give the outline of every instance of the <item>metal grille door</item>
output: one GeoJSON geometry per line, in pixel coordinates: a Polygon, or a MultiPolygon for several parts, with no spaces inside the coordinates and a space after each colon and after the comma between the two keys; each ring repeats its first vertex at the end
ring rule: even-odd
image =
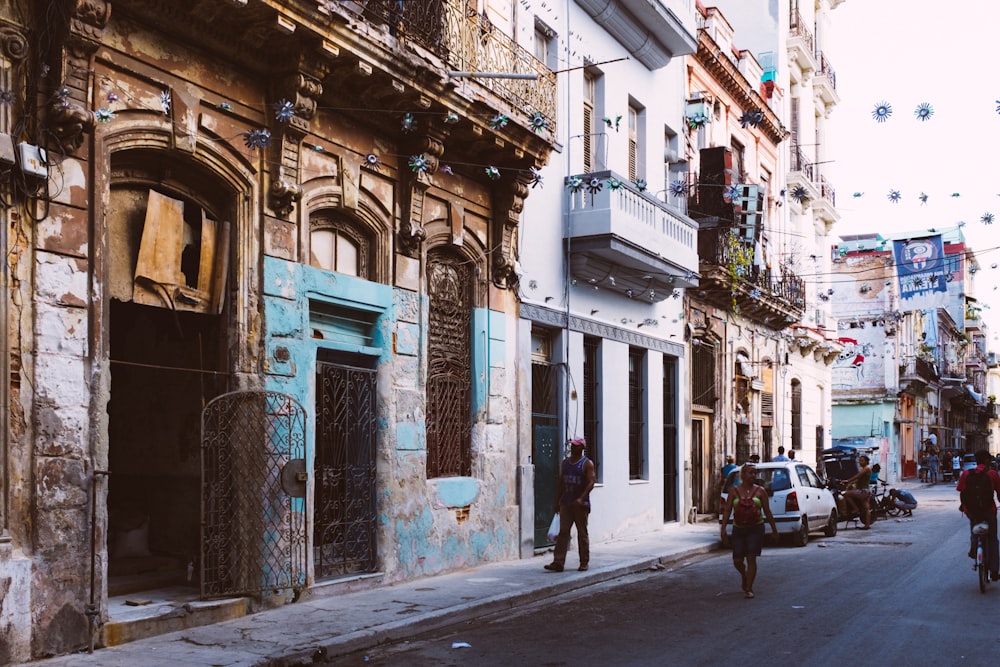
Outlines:
{"type": "Polygon", "coordinates": [[[435,253],[428,258],[429,296],[429,314],[428,333],[429,339],[427,393],[427,477],[471,475],[471,356],[470,345],[472,272],[469,266],[457,258],[443,253],[435,253]]]}
{"type": "Polygon", "coordinates": [[[375,449],[376,439],[376,378],[374,369],[324,362],[321,357],[317,364],[317,422],[316,427],[314,545],[314,571],[317,579],[375,571],[377,566],[376,507],[375,485],[376,481],[375,449]]]}
{"type": "Polygon", "coordinates": [[[239,391],[217,397],[206,406],[202,415],[202,522],[201,595],[203,599],[235,595],[246,595],[282,589],[303,589],[306,583],[305,473],[305,412],[294,399],[284,394],[265,391],[239,391]]]}

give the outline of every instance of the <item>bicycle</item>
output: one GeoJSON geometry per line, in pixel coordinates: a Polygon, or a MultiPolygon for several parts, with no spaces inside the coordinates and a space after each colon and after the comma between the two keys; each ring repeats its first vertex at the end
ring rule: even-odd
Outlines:
{"type": "Polygon", "coordinates": [[[973,568],[977,573],[981,592],[985,594],[986,585],[989,580],[988,568],[989,558],[989,526],[985,521],[974,525],[972,529],[972,533],[975,547],[975,563],[973,568]]]}

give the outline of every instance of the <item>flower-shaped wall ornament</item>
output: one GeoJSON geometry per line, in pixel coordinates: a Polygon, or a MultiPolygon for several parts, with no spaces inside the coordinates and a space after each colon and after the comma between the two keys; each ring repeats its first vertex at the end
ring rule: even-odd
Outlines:
{"type": "Polygon", "coordinates": [[[509,121],[509,117],[503,114],[498,114],[490,119],[489,124],[490,128],[495,130],[503,128],[507,125],[509,121]]]}
{"type": "Polygon", "coordinates": [[[884,101],[877,104],[872,112],[872,116],[878,123],[885,122],[892,114],[892,107],[888,102],[884,101]]]}
{"type": "Polygon", "coordinates": [[[500,172],[495,166],[489,166],[484,169],[484,173],[486,174],[489,179],[494,181],[499,180],[501,176],[500,172]]]}
{"type": "Polygon", "coordinates": [[[547,122],[545,118],[541,113],[536,111],[531,118],[531,127],[536,133],[548,129],[547,122]]]}
{"type": "Polygon", "coordinates": [[[449,175],[455,175],[451,166],[446,164],[447,165],[441,165],[440,169],[439,167],[439,172],[449,175]]]}
{"type": "Polygon", "coordinates": [[[605,116],[603,119],[604,122],[609,129],[615,129],[616,132],[620,130],[620,123],[622,119],[622,115],[617,115],[613,121],[610,116],[605,116]]]}
{"type": "Polygon", "coordinates": [[[381,163],[380,159],[377,155],[373,154],[367,154],[362,163],[362,167],[372,170],[377,171],[379,170],[381,163]]]}
{"type": "Polygon", "coordinates": [[[411,156],[408,162],[408,165],[413,173],[425,173],[428,169],[429,166],[427,158],[422,154],[419,155],[411,156]]]}
{"type": "Polygon", "coordinates": [[[808,199],[808,192],[805,187],[801,185],[797,185],[791,190],[790,195],[792,199],[800,204],[805,203],[808,199]]]}
{"type": "Polygon", "coordinates": [[[676,197],[686,197],[688,193],[687,183],[683,180],[678,179],[670,182],[669,192],[676,197]]]}
{"type": "Polygon", "coordinates": [[[724,188],[723,195],[723,199],[727,202],[731,202],[739,198],[740,192],[739,188],[734,185],[729,185],[724,188]]]}
{"type": "Polygon", "coordinates": [[[542,185],[543,177],[540,170],[533,166],[529,168],[531,176],[531,180],[530,184],[532,188],[542,185]]]}
{"type": "Polygon", "coordinates": [[[934,113],[933,107],[928,103],[924,102],[919,104],[915,109],[914,113],[916,118],[920,121],[927,121],[934,113]]]}
{"type": "Polygon", "coordinates": [[[114,113],[111,109],[107,108],[100,108],[95,111],[95,118],[98,122],[102,123],[106,123],[111,121],[114,117],[114,113]]]}
{"type": "Polygon", "coordinates": [[[406,113],[403,118],[401,122],[401,128],[404,133],[412,132],[416,127],[416,121],[411,113],[406,113]]]}
{"type": "Polygon", "coordinates": [[[983,224],[990,225],[994,222],[994,216],[991,212],[987,212],[981,217],[981,221],[983,224]]]}
{"type": "Polygon", "coordinates": [[[274,104],[275,116],[276,120],[282,123],[287,123],[295,115],[294,110],[294,106],[292,102],[282,99],[274,104]]]}
{"type": "Polygon", "coordinates": [[[118,96],[115,92],[112,91],[108,93],[107,98],[106,98],[109,103],[113,103],[119,101],[119,97],[118,96]]]}
{"type": "Polygon", "coordinates": [[[647,184],[645,179],[640,178],[633,182],[636,188],[639,192],[645,192],[648,188],[647,184]]]}
{"type": "Polygon", "coordinates": [[[219,102],[218,108],[219,108],[226,111],[232,111],[232,105],[229,103],[224,101],[220,103],[219,102]]]}
{"type": "Polygon", "coordinates": [[[608,189],[613,192],[618,190],[623,187],[623,182],[614,177],[610,177],[607,182],[608,189]]]}
{"type": "Polygon", "coordinates": [[[599,178],[596,177],[589,179],[587,186],[588,191],[593,195],[595,195],[601,191],[603,187],[603,181],[599,178]]]}
{"type": "Polygon", "coordinates": [[[897,190],[890,190],[887,196],[888,200],[893,203],[898,203],[901,199],[901,193],[897,190]]]}
{"type": "Polygon", "coordinates": [[[458,123],[460,119],[458,115],[454,112],[449,111],[445,116],[443,122],[450,125],[458,123]]]}
{"type": "Polygon", "coordinates": [[[687,117],[689,127],[692,129],[697,129],[705,126],[709,121],[709,117],[705,114],[701,112],[697,112],[687,117]]]}
{"type": "Polygon", "coordinates": [[[270,139],[270,132],[265,129],[257,129],[247,131],[244,136],[245,145],[252,150],[257,149],[263,149],[268,146],[270,139]]]}
{"type": "Polygon", "coordinates": [[[928,195],[925,193],[921,192],[921,193],[918,198],[920,200],[921,204],[926,204],[928,200],[928,195]]]}
{"type": "Polygon", "coordinates": [[[567,181],[567,186],[571,192],[576,193],[582,189],[584,184],[582,179],[577,176],[572,176],[567,181]]]}
{"type": "Polygon", "coordinates": [[[863,196],[864,194],[865,193],[861,191],[857,191],[853,193],[853,197],[855,198],[859,198],[863,196]]]}

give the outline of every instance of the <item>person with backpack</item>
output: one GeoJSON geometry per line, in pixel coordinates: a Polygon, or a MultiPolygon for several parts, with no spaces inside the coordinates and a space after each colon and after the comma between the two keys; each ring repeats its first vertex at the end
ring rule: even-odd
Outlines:
{"type": "Polygon", "coordinates": [[[761,555],[765,530],[765,517],[771,528],[772,539],[777,541],[778,531],[766,491],[756,483],[756,466],[747,462],[740,470],[741,484],[733,486],[729,494],[722,514],[721,529],[721,540],[724,545],[728,541],[727,528],[731,515],[733,520],[732,543],[734,568],[741,574],[743,595],[749,599],[754,597],[753,586],[757,572],[757,557],[761,555]]]}
{"type": "Polygon", "coordinates": [[[1000,545],[997,534],[997,508],[993,497],[1000,499],[1000,474],[991,468],[991,455],[987,450],[981,449],[975,452],[976,468],[965,470],[960,477],[957,487],[961,501],[960,510],[966,514],[970,523],[970,557],[975,557],[975,541],[971,539],[971,530],[976,524],[985,522],[989,527],[987,542],[989,546],[989,560],[990,580],[995,581],[1000,580],[1000,545]]]}

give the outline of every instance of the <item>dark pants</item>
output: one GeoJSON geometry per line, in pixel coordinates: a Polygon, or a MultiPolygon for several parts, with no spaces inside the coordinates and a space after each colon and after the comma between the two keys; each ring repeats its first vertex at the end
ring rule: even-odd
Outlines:
{"type": "Polygon", "coordinates": [[[564,566],[570,539],[571,526],[576,525],[579,553],[580,565],[589,565],[589,542],[588,521],[590,509],[577,505],[570,506],[560,506],[560,531],[554,548],[553,563],[564,566]]]}
{"type": "MultiPolygon", "coordinates": [[[[1000,572],[1000,540],[998,540],[997,527],[997,515],[994,513],[987,516],[985,521],[989,526],[989,532],[986,538],[990,550],[988,566],[991,573],[996,573],[1000,572]]],[[[973,550],[975,546],[975,536],[971,534],[971,528],[979,522],[970,518],[970,539],[973,550]]]]}

